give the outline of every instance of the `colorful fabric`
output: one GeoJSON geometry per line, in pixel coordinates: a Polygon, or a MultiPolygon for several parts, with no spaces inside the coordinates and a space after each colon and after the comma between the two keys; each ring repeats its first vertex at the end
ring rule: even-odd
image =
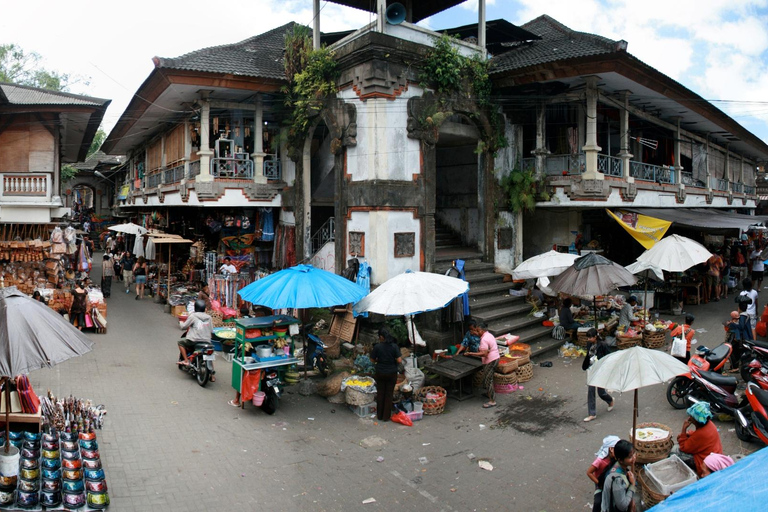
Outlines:
{"type": "Polygon", "coordinates": [[[699,423],[706,423],[709,419],[713,417],[709,403],[705,402],[698,402],[687,409],[686,413],[699,423]]]}
{"type": "Polygon", "coordinates": [[[704,464],[712,471],[716,471],[724,469],[734,464],[734,460],[730,457],[726,455],[716,453],[712,453],[704,459],[704,464]]]}

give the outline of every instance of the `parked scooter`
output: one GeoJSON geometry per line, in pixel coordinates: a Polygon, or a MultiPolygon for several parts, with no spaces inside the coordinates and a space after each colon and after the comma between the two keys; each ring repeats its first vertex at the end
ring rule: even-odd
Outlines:
{"type": "Polygon", "coordinates": [[[741,366],[742,376],[745,383],[753,382],[763,389],[768,391],[768,363],[761,363],[759,359],[754,359],[749,363],[745,367],[743,361],[741,366]],[[746,372],[746,378],[743,376],[746,372]]]}
{"type": "MultiPolygon", "coordinates": [[[[687,365],[691,372],[675,377],[668,386],[666,394],[668,402],[676,409],[683,409],[688,406],[686,398],[690,395],[708,401],[707,396],[711,395],[716,396],[718,401],[722,403],[725,408],[735,408],[738,401],[734,395],[737,385],[737,381],[735,377],[724,376],[721,374],[732,351],[732,346],[728,343],[723,343],[711,351],[707,347],[701,346],[697,348],[696,354],[691,357],[687,365]]],[[[711,404],[714,410],[716,404],[711,404]]]]}
{"type": "Polygon", "coordinates": [[[768,343],[756,340],[743,340],[743,350],[740,363],[740,374],[744,382],[749,382],[754,371],[753,361],[757,361],[758,367],[768,367],[768,343]]]}
{"type": "Polygon", "coordinates": [[[260,387],[266,395],[260,408],[266,413],[271,415],[274,414],[278,407],[282,391],[281,392],[282,381],[280,381],[278,372],[274,368],[263,371],[263,374],[260,387]]]}
{"type": "Polygon", "coordinates": [[[210,341],[201,341],[195,343],[193,352],[189,353],[187,359],[189,365],[182,364],[183,356],[179,353],[178,368],[182,371],[186,371],[191,375],[196,378],[199,385],[203,387],[207,384],[210,378],[214,374],[213,361],[215,360],[214,347],[210,341]]]}
{"type": "Polygon", "coordinates": [[[765,444],[768,444],[768,391],[762,389],[755,383],[750,382],[747,386],[745,393],[747,404],[739,408],[736,412],[736,432],[737,436],[740,440],[749,442],[760,441],[765,444]]]}
{"type": "Polygon", "coordinates": [[[327,347],[319,337],[309,332],[313,324],[304,325],[305,340],[304,353],[304,362],[305,368],[315,369],[324,377],[328,376],[328,369],[325,351],[327,347]]]}

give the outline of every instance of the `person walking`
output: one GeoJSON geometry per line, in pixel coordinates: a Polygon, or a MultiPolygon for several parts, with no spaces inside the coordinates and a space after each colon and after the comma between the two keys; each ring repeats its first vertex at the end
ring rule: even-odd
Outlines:
{"type": "Polygon", "coordinates": [[[402,361],[400,351],[394,338],[387,329],[383,328],[378,331],[379,342],[373,348],[369,356],[375,367],[374,379],[376,383],[377,395],[377,418],[381,421],[389,421],[392,411],[394,390],[397,382],[398,366],[402,361]]]}
{"type": "Polygon", "coordinates": [[[125,289],[125,293],[129,295],[132,281],[133,281],[133,268],[135,264],[135,261],[132,255],[129,251],[124,251],[122,258],[123,278],[125,289]]]}
{"type": "Polygon", "coordinates": [[[81,332],[85,324],[85,315],[87,311],[87,293],[84,288],[83,282],[82,280],[78,280],[72,292],[73,300],[69,313],[70,318],[70,322],[73,326],[77,321],[77,327],[81,332]]]}
{"type": "Polygon", "coordinates": [[[476,321],[475,327],[470,327],[470,332],[480,337],[480,341],[479,350],[475,352],[467,352],[465,355],[481,357],[483,365],[482,371],[482,387],[487,390],[488,402],[483,404],[483,408],[490,408],[496,406],[495,393],[493,382],[494,373],[499,361],[500,357],[498,346],[494,337],[487,329],[487,323],[476,321]]]}
{"type": "Polygon", "coordinates": [[[758,292],[762,287],[762,283],[764,275],[764,258],[762,258],[762,243],[758,245],[757,241],[753,250],[749,256],[751,263],[751,276],[752,282],[756,284],[758,292]]]}
{"type": "Polygon", "coordinates": [[[748,306],[746,311],[750,319],[752,331],[752,339],[756,339],[756,331],[758,304],[758,290],[755,290],[753,286],[753,280],[749,278],[745,278],[742,282],[743,290],[737,298],[736,301],[738,303],[742,300],[747,300],[741,297],[745,297],[752,301],[748,302],[748,306]]]}
{"type": "Polygon", "coordinates": [[[147,281],[148,267],[146,260],[143,256],[140,256],[134,265],[133,269],[133,273],[136,283],[136,295],[135,300],[143,299],[145,285],[147,281]]]}
{"type": "MultiPolygon", "coordinates": [[[[582,368],[585,372],[595,362],[608,354],[609,349],[603,340],[599,338],[596,328],[592,328],[586,333],[587,341],[587,355],[582,364],[582,368]]],[[[588,416],[582,421],[587,422],[593,421],[596,417],[596,403],[595,392],[604,401],[608,404],[608,412],[612,411],[614,406],[614,400],[605,389],[588,385],[588,390],[587,394],[588,402],[588,416]]]]}
{"type": "Polygon", "coordinates": [[[109,252],[103,254],[102,269],[101,288],[103,296],[108,299],[111,295],[111,287],[114,274],[114,263],[109,252]]]}

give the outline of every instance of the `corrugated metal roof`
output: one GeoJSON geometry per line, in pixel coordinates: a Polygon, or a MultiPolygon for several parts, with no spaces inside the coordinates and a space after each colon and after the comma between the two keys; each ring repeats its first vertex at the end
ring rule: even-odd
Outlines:
{"type": "Polygon", "coordinates": [[[6,83],[0,83],[0,88],[9,105],[73,105],[102,106],[108,100],[63,92],[54,91],[21,85],[6,83]]]}
{"type": "Polygon", "coordinates": [[[562,60],[596,55],[613,53],[617,51],[617,42],[598,35],[575,31],[546,15],[542,15],[520,27],[541,37],[541,40],[532,41],[510,45],[510,50],[492,59],[492,74],[562,60]]]}
{"type": "Polygon", "coordinates": [[[282,26],[234,44],[224,45],[205,48],[174,58],[166,58],[156,57],[155,61],[158,68],[196,71],[258,77],[276,79],[285,79],[284,65],[283,61],[285,42],[285,35],[296,23],[291,22],[282,26]]]}

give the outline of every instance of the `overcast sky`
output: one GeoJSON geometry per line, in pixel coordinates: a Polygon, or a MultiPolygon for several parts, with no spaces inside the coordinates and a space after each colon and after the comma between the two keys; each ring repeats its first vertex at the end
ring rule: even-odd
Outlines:
{"type": "MultiPolygon", "coordinates": [[[[88,81],[74,84],[70,91],[113,100],[103,123],[108,132],[122,114],[132,95],[152,70],[152,56],[175,57],[207,46],[234,43],[291,21],[310,25],[312,18],[312,0],[234,0],[220,3],[197,0],[180,2],[139,0],[124,2],[73,0],[60,2],[30,0],[5,4],[0,15],[0,44],[13,43],[43,56],[45,68],[82,77],[88,81]]],[[[717,105],[768,143],[768,0],[547,0],[487,0],[487,20],[502,18],[519,25],[545,13],[574,29],[629,41],[629,52],[717,105]]],[[[321,30],[328,32],[358,28],[374,18],[368,13],[321,1],[321,30]]],[[[422,23],[436,30],[471,23],[476,19],[477,0],[470,0],[422,23]]]]}

